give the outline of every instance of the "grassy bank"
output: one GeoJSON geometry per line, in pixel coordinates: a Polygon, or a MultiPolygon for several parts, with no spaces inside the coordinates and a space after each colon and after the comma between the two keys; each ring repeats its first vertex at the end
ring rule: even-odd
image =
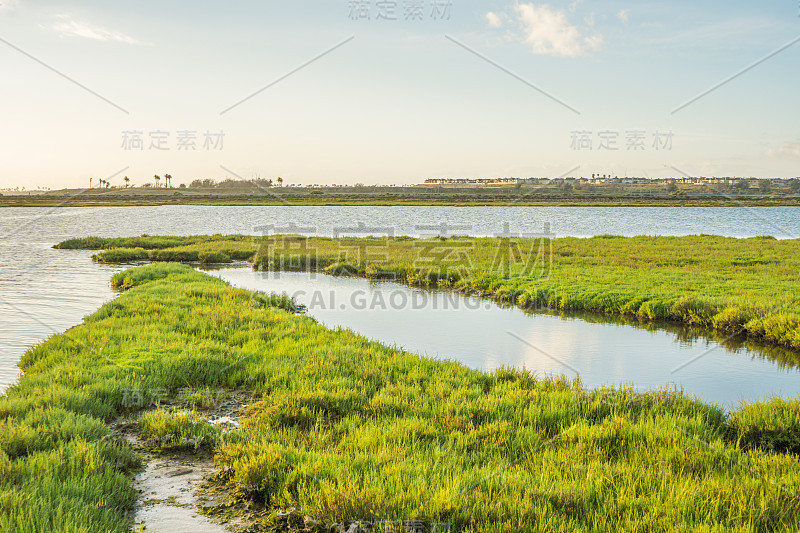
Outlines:
{"type": "Polygon", "coordinates": [[[18,197],[0,198],[0,207],[31,208],[94,207],[135,207],[184,205],[193,206],[338,206],[346,207],[359,206],[432,206],[465,207],[503,206],[508,207],[534,206],[541,207],[730,207],[734,208],[751,207],[783,207],[800,205],[800,198],[750,198],[732,199],[727,196],[714,197],[710,196],[666,198],[659,199],[649,198],[570,198],[555,196],[532,200],[528,197],[516,199],[512,197],[489,198],[481,197],[406,198],[384,199],[358,198],[336,198],[330,199],[315,197],[306,198],[302,197],[288,199],[269,196],[256,197],[250,196],[240,197],[232,196],[217,198],[212,197],[190,198],[156,198],[130,199],[117,197],[103,198],[75,198],[71,197],[55,198],[18,197]]]}
{"type": "Polygon", "coordinates": [[[672,192],[664,184],[600,184],[575,187],[552,185],[435,185],[394,187],[382,186],[332,186],[313,187],[297,186],[267,187],[238,182],[229,186],[174,188],[147,188],[71,189],[41,193],[15,192],[0,194],[0,207],[138,206],[153,205],[225,205],[248,206],[272,205],[359,206],[521,206],[529,205],[548,206],[800,206],[800,191],[795,184],[772,187],[767,191],[755,187],[743,188],[714,185],[682,185],[672,192]]]}
{"type": "Polygon", "coordinates": [[[283,236],[260,239],[239,236],[219,237],[159,237],[124,239],[76,239],[58,245],[64,248],[106,249],[94,257],[99,262],[122,262],[132,260],[225,262],[227,258],[252,259],[257,269],[319,270],[334,274],[351,274],[377,279],[391,279],[416,286],[446,288],[488,297],[525,308],[592,311],[646,321],[667,320],[713,329],[726,334],[741,334],[800,351],[800,303],[797,289],[800,278],[800,241],[765,237],[741,239],[712,236],[666,237],[624,237],[602,236],[589,239],[567,238],[540,240],[481,238],[418,239],[402,238],[331,239],[283,236]]]}
{"type": "Polygon", "coordinates": [[[94,261],[104,263],[125,263],[142,261],[169,262],[229,263],[236,260],[243,261],[252,260],[256,250],[253,238],[245,236],[224,236],[218,235],[208,236],[172,237],[146,236],[127,238],[100,238],[92,237],[67,240],[54,246],[59,249],[105,250],[92,257],[94,261]]]}
{"type": "Polygon", "coordinates": [[[186,440],[213,447],[220,467],[218,483],[253,506],[264,506],[271,512],[290,508],[323,522],[410,520],[452,522],[453,531],[714,531],[719,530],[774,531],[800,528],[800,464],[797,460],[800,406],[795,401],[745,406],[727,418],[720,409],[668,391],[640,394],[627,390],[586,390],[577,382],[538,379],[528,372],[502,369],[487,375],[454,363],[431,360],[370,342],[347,331],[330,331],[308,317],[291,314],[288,302],[235,288],[181,264],[152,264],[115,275],[114,284],[134,287],[75,327],[29,351],[21,361],[26,375],[0,399],[0,530],[9,531],[126,531],[128,510],[134,498],[127,481],[136,461],[126,446],[109,437],[108,423],[188,390],[250,390],[254,396],[238,430],[221,434],[195,415],[161,408],[152,409],[140,420],[141,437],[170,445],[186,440]],[[142,404],[127,402],[135,390],[142,404]]]}
{"type": "Polygon", "coordinates": [[[779,241],[768,237],[740,239],[711,236],[668,237],[625,237],[602,236],[589,239],[566,238],[547,240],[480,238],[456,238],[421,241],[410,239],[310,239],[299,245],[284,237],[263,242],[255,266],[261,270],[296,268],[320,269],[332,273],[352,273],[373,278],[393,279],[418,286],[448,288],[493,298],[525,307],[596,311],[610,314],[634,316],[642,320],[671,320],[733,333],[738,332],[800,350],[800,306],[797,289],[800,278],[800,240],[779,241]]]}

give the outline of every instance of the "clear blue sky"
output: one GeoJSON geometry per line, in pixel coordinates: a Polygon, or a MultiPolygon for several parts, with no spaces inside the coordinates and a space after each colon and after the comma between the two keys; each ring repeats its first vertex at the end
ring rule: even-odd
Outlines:
{"type": "Polygon", "coordinates": [[[430,177],[545,176],[607,174],[637,176],[719,175],[792,177],[800,175],[800,41],[674,113],[678,107],[800,36],[798,2],[631,2],[609,1],[538,2],[438,0],[438,14],[429,0],[314,1],[156,2],[0,0],[0,117],[0,186],[82,186],[130,167],[110,181],[120,185],[123,173],[141,184],[154,174],[172,173],[175,184],[205,177],[283,177],[287,183],[415,183],[430,177]],[[229,111],[221,112],[352,36],[349,41],[229,111]],[[143,151],[122,147],[125,132],[142,131],[143,151]],[[180,130],[195,132],[196,150],[178,150],[180,130]],[[653,146],[655,131],[671,132],[671,148],[653,146]],[[162,151],[151,148],[151,132],[169,132],[162,151]],[[205,131],[224,134],[222,147],[205,146],[205,131]],[[627,150],[628,138],[640,135],[645,135],[639,150],[627,150]],[[573,137],[592,142],[592,149],[575,150],[573,137]],[[603,137],[616,140],[617,150],[601,149],[603,137]]]}

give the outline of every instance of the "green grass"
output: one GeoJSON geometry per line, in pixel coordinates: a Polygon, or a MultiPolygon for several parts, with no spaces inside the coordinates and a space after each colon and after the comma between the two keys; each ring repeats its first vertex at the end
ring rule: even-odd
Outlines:
{"type": "Polygon", "coordinates": [[[189,448],[196,449],[203,445],[211,447],[221,444],[223,437],[223,428],[211,424],[201,415],[193,411],[167,411],[159,409],[144,413],[138,420],[141,437],[150,444],[160,448],[189,448]]]}
{"type": "Polygon", "coordinates": [[[229,263],[235,260],[244,261],[251,260],[257,248],[254,238],[240,235],[230,236],[215,235],[211,236],[165,237],[144,235],[140,237],[124,238],[103,238],[93,237],[69,239],[54,246],[58,249],[70,249],[103,250],[93,256],[93,261],[101,263],[126,263],[143,261],[164,262],[198,262],[206,264],[217,263],[229,263]]]}
{"type": "Polygon", "coordinates": [[[64,248],[110,248],[93,256],[97,262],[165,261],[223,263],[228,259],[252,260],[258,270],[319,270],[335,275],[357,275],[377,279],[391,279],[417,286],[445,288],[483,296],[524,308],[597,312],[647,321],[674,321],[765,341],[800,350],[800,302],[796,290],[800,277],[800,241],[763,237],[741,239],[702,235],[683,237],[619,237],[604,235],[588,239],[568,238],[535,240],[484,238],[414,239],[406,237],[390,238],[335,239],[286,236],[263,238],[218,235],[210,237],[144,237],[129,239],[77,239],[57,245],[64,248]]]}
{"type": "MultiPolygon", "coordinates": [[[[109,422],[140,409],[124,401],[128,390],[141,391],[147,405],[152,398],[178,396],[185,389],[249,390],[255,397],[237,431],[221,435],[196,413],[162,409],[140,416],[142,435],[164,446],[205,444],[214,447],[220,467],[218,481],[239,497],[273,511],[294,507],[302,514],[327,521],[415,519],[452,522],[454,531],[779,531],[800,529],[800,464],[796,456],[771,443],[771,429],[786,417],[783,405],[744,406],[728,419],[721,409],[668,390],[643,394],[623,389],[588,390],[563,378],[540,379],[528,371],[501,369],[487,375],[453,362],[432,360],[372,342],[345,330],[328,330],[311,319],[268,305],[268,300],[180,264],[152,264],[117,274],[114,282],[134,286],[76,327],[28,351],[21,362],[26,375],[0,399],[0,531],[127,531],[134,494],[128,482],[137,460],[126,446],[107,438],[109,422]],[[763,431],[759,438],[739,437],[751,431],[763,431]]],[[[797,425],[788,424],[781,435],[797,439],[797,425]]]]}
{"type": "Polygon", "coordinates": [[[389,187],[385,186],[324,187],[320,188],[296,187],[266,187],[238,182],[234,186],[174,188],[122,188],[82,190],[70,189],[39,194],[20,193],[0,195],[0,207],[137,206],[170,205],[256,206],[269,205],[390,206],[484,206],[488,205],[507,206],[727,206],[740,208],[744,206],[797,206],[800,200],[796,187],[776,186],[766,194],[755,188],[744,190],[737,187],[705,186],[679,186],[679,191],[672,193],[662,184],[641,185],[619,184],[597,184],[576,186],[571,189],[553,185],[487,185],[432,185],[389,187]]]}
{"type": "Polygon", "coordinates": [[[192,237],[166,237],[143,235],[139,237],[125,238],[105,238],[93,237],[69,239],[58,244],[53,248],[60,249],[73,249],[96,250],[119,248],[140,248],[150,250],[157,249],[172,248],[204,241],[209,237],[190,238],[192,237]]]}
{"type": "Polygon", "coordinates": [[[491,298],[524,308],[547,308],[562,311],[590,311],[647,321],[671,321],[712,329],[728,334],[738,334],[800,350],[800,301],[797,290],[800,279],[800,240],[779,240],[769,237],[741,239],[703,235],[682,237],[619,237],[604,235],[588,239],[568,238],[531,240],[487,238],[412,239],[407,237],[387,238],[338,239],[280,236],[259,239],[245,236],[171,237],[124,239],[82,239],[64,242],[59,247],[111,247],[95,256],[98,262],[123,262],[127,258],[143,259],[145,251],[149,261],[212,261],[208,258],[253,260],[255,268],[263,270],[317,270],[336,275],[357,275],[377,279],[391,279],[417,286],[450,289],[491,298]]]}
{"type": "Polygon", "coordinates": [[[445,288],[488,297],[525,308],[547,308],[565,311],[595,311],[613,315],[634,317],[642,321],[667,320],[719,330],[728,334],[741,333],[798,350],[800,346],[800,304],[797,289],[800,278],[800,240],[777,240],[767,237],[740,239],[711,236],[670,237],[625,237],[601,236],[589,239],[567,238],[540,240],[481,238],[460,238],[420,240],[405,238],[383,239],[341,239],[278,237],[263,241],[254,265],[261,270],[320,270],[333,274],[353,274],[378,279],[391,279],[417,286],[445,288]]]}
{"type": "Polygon", "coordinates": [[[729,436],[737,441],[743,448],[758,448],[800,454],[800,398],[790,399],[774,398],[765,402],[757,402],[743,406],[731,417],[728,425],[729,436]]]}

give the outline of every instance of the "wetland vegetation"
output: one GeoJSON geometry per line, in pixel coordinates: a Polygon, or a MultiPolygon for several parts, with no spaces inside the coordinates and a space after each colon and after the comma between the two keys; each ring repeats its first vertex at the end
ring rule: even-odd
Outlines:
{"type": "Polygon", "coordinates": [[[257,270],[317,270],[332,274],[358,275],[374,279],[389,279],[417,286],[451,289],[491,298],[525,308],[599,312],[644,321],[665,320],[713,329],[731,335],[738,334],[800,350],[800,303],[797,290],[800,279],[800,241],[761,237],[742,239],[704,235],[680,237],[613,237],[536,239],[455,237],[427,239],[397,238],[332,238],[293,236],[249,237],[220,235],[207,237],[143,237],[124,239],[74,239],[59,244],[61,248],[106,250],[94,255],[97,262],[164,261],[228,262],[235,259],[252,261],[257,270]]]}
{"type": "Polygon", "coordinates": [[[315,205],[344,206],[375,205],[394,206],[423,205],[427,206],[540,205],[641,206],[800,206],[800,179],[787,180],[774,183],[770,180],[758,180],[762,187],[751,184],[728,185],[712,184],[625,183],[619,178],[616,183],[586,183],[557,180],[547,184],[435,184],[392,186],[371,185],[337,186],[288,185],[278,186],[267,185],[265,180],[227,180],[217,183],[212,180],[181,188],[121,187],[48,191],[6,191],[0,195],[0,207],[111,206],[173,205],[315,205]]]}
{"type": "Polygon", "coordinates": [[[219,467],[215,484],[234,495],[238,504],[206,511],[228,517],[254,508],[262,511],[253,532],[275,526],[276,512],[290,509],[314,519],[301,524],[320,530],[354,520],[450,522],[453,531],[498,531],[719,530],[774,531],[800,528],[800,446],[800,403],[791,399],[745,405],[731,413],[670,390],[637,393],[629,389],[585,389],[578,380],[542,379],[525,370],[503,368],[486,374],[453,362],[429,359],[369,341],[350,332],[326,329],[309,317],[292,313],[286,301],[235,288],[186,265],[155,263],[116,274],[112,283],[129,289],[74,328],[31,349],[20,363],[26,375],[0,399],[0,529],[18,531],[127,531],[135,495],[130,483],[138,458],[110,427],[123,417],[136,420],[142,438],[162,446],[204,446],[213,450],[219,467]],[[221,431],[177,398],[217,389],[248,392],[251,397],[236,429],[221,431]],[[141,401],[129,402],[132,390],[141,401]]]}

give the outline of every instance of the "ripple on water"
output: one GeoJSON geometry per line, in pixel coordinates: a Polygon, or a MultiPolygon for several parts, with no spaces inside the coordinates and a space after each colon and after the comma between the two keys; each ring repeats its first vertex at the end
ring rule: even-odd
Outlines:
{"type": "MultiPolygon", "coordinates": [[[[42,342],[53,335],[64,332],[79,322],[117,294],[110,288],[109,280],[112,274],[122,268],[95,264],[91,260],[92,252],[57,250],[51,248],[53,243],[12,242],[0,243],[0,333],[0,393],[15,382],[20,374],[18,362],[26,350],[42,342]]],[[[25,235],[15,235],[10,238],[24,239],[25,235]]]]}

